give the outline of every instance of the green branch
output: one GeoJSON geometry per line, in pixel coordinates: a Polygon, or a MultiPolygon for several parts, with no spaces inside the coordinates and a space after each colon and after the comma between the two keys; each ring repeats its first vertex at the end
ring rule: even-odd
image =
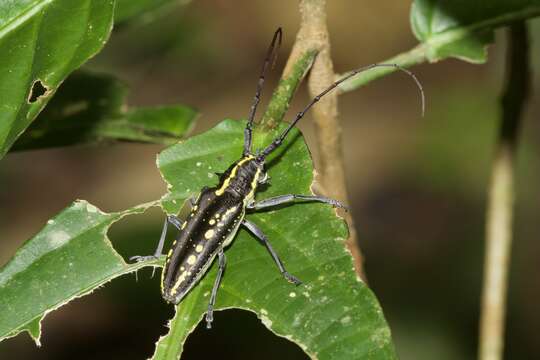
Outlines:
{"type": "Polygon", "coordinates": [[[282,121],[290,105],[290,103],[299,85],[311,67],[318,52],[317,50],[308,50],[299,57],[294,63],[291,70],[283,75],[276,89],[273,94],[266,111],[262,118],[260,125],[267,129],[273,129],[282,121]]]}
{"type": "MultiPolygon", "coordinates": [[[[337,87],[340,94],[346,92],[353,91],[377,79],[397,71],[397,69],[392,67],[377,67],[364,72],[360,73],[353,78],[344,82],[337,87]]],[[[380,62],[381,63],[392,64],[396,64],[402,67],[407,68],[422,63],[426,61],[426,54],[425,45],[421,44],[406,52],[380,62]]],[[[348,76],[351,72],[337,75],[337,80],[348,76]]]]}
{"type": "MultiPolygon", "coordinates": [[[[540,6],[536,5],[515,11],[507,13],[480,21],[467,25],[460,26],[456,28],[438,33],[432,34],[420,44],[410,50],[388,59],[381,61],[380,63],[396,64],[407,68],[427,61],[434,62],[452,56],[461,57],[456,54],[450,53],[441,53],[441,50],[453,44],[470,38],[519,21],[540,16],[540,6]]],[[[398,69],[392,68],[375,68],[371,70],[364,72],[345,82],[338,87],[339,93],[343,93],[355,90],[377,79],[396,71],[398,69]]],[[[348,72],[337,76],[337,80],[346,76],[351,73],[348,72]]],[[[479,46],[485,46],[480,43],[479,46]]]]}

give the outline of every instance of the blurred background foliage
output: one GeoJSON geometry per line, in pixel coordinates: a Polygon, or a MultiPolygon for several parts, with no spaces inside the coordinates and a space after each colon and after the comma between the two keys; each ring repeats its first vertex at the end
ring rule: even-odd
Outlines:
{"type": "MultiPolygon", "coordinates": [[[[472,359],[476,355],[478,313],[482,273],[485,199],[493,148],[498,128],[499,96],[503,78],[505,38],[500,30],[486,65],[473,65],[454,60],[412,68],[423,84],[427,97],[426,118],[419,117],[417,92],[409,78],[397,73],[339,98],[349,190],[369,282],[380,301],[393,332],[398,353],[402,359],[472,359]]],[[[86,65],[85,69],[117,75],[130,89],[128,104],[134,107],[181,103],[190,105],[202,112],[193,133],[202,133],[224,118],[246,117],[265,49],[276,26],[284,26],[285,36],[281,56],[265,90],[266,100],[277,80],[298,28],[299,18],[296,1],[242,1],[241,12],[233,1],[197,0],[186,5],[182,3],[119,24],[104,50],[86,65]]],[[[164,146],[137,144],[121,144],[106,146],[86,146],[11,153],[2,160],[0,168],[0,264],[4,264],[27,238],[33,236],[51,216],[77,198],[83,198],[107,211],[116,211],[160,197],[166,191],[155,164],[156,155],[164,146]]],[[[172,311],[159,298],[158,276],[150,280],[150,270],[139,272],[139,279],[126,277],[49,315],[43,323],[42,349],[38,349],[26,335],[0,343],[1,358],[46,359],[148,358],[172,311]]],[[[510,281],[506,352],[507,359],[527,359],[540,352],[537,334],[540,324],[540,311],[536,302],[540,295],[540,277],[537,215],[540,211],[540,172],[539,97],[532,97],[523,124],[519,154],[515,231],[510,281]]],[[[329,1],[328,18],[335,69],[340,72],[385,59],[417,44],[409,25],[409,1],[385,1],[373,2],[329,1]]],[[[273,335],[251,314],[236,310],[217,313],[213,331],[199,328],[188,340],[183,358],[194,359],[219,355],[223,358],[306,359],[299,347],[273,335]]],[[[162,214],[155,209],[145,215],[132,217],[113,226],[109,237],[124,256],[152,251],[161,228],[162,214]]],[[[531,21],[533,69],[540,69],[540,21],[531,21]]],[[[289,115],[309,101],[304,85],[297,95],[289,115]]],[[[310,143],[313,130],[308,117],[300,126],[310,143]]],[[[128,9],[122,16],[127,20],[138,9],[128,9]]],[[[536,71],[534,85],[538,86],[540,78],[536,71]]]]}

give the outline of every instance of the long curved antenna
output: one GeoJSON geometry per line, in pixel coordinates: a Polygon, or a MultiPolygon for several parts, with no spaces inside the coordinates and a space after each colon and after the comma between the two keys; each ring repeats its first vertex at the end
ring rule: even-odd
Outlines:
{"type": "Polygon", "coordinates": [[[252,136],[252,131],[254,119],[259,102],[265,78],[266,73],[270,63],[274,64],[276,60],[278,51],[281,45],[282,39],[282,30],[280,26],[275,32],[267,52],[259,78],[256,89],[256,91],[251,108],[249,113],[248,120],[244,133],[244,146],[243,155],[246,156],[251,152],[252,136]],[[275,45],[277,40],[277,46],[275,45]]]}
{"type": "Polygon", "coordinates": [[[404,72],[412,77],[419,89],[421,97],[421,104],[422,116],[424,116],[425,104],[425,100],[423,88],[420,82],[412,72],[396,64],[372,64],[367,66],[354,70],[343,78],[335,82],[315,97],[313,99],[302,111],[298,112],[295,118],[283,132],[269,145],[260,153],[259,158],[264,158],[278,147],[283,141],[290,131],[313,105],[319,101],[322,97],[334,89],[340,84],[346,81],[361,72],[378,67],[392,67],[404,72]]]}

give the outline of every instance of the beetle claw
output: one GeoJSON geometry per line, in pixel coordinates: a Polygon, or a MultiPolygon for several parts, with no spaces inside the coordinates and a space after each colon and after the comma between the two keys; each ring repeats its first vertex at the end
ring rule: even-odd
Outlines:
{"type": "Polygon", "coordinates": [[[211,329],[212,328],[213,316],[213,315],[210,311],[206,313],[206,315],[207,329],[211,329]]]}
{"type": "Polygon", "coordinates": [[[292,283],[297,286],[302,284],[302,281],[297,278],[291,274],[287,272],[284,272],[283,275],[288,282],[292,283]]]}
{"type": "Polygon", "coordinates": [[[334,201],[330,204],[334,207],[343,209],[347,212],[349,212],[349,207],[345,205],[339,201],[335,200],[332,200],[334,201]]]}
{"type": "Polygon", "coordinates": [[[129,258],[130,261],[141,262],[143,262],[152,260],[156,260],[160,257],[154,255],[144,256],[140,256],[136,255],[138,256],[133,256],[129,258]]]}

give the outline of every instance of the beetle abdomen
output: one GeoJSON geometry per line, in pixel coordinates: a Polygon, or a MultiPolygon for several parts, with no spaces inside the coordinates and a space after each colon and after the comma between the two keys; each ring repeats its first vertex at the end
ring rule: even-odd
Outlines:
{"type": "Polygon", "coordinates": [[[234,236],[244,216],[243,201],[227,193],[217,196],[214,189],[207,189],[201,193],[199,199],[193,208],[181,231],[168,254],[162,277],[162,295],[166,301],[177,304],[204,275],[216,256],[219,249],[228,244],[234,236]]]}

